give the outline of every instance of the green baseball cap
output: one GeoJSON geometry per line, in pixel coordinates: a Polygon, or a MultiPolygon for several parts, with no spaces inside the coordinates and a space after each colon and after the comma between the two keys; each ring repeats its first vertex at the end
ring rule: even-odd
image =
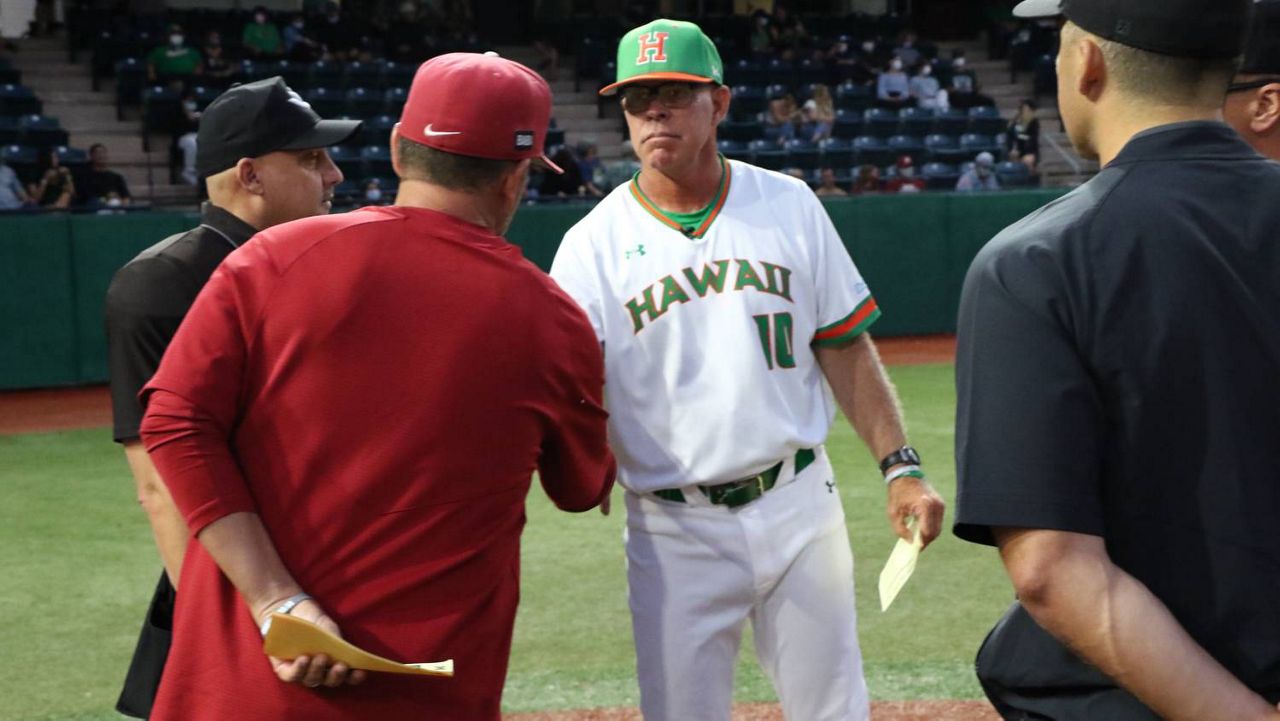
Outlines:
{"type": "Polygon", "coordinates": [[[619,87],[630,83],[653,80],[668,80],[719,84],[723,82],[723,64],[715,45],[695,23],[664,19],[659,19],[629,31],[620,41],[618,49],[616,82],[600,89],[600,95],[614,95],[619,87]]]}

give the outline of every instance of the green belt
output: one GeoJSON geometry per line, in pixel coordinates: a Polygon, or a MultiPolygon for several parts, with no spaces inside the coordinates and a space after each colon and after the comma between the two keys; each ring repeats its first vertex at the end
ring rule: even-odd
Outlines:
{"type": "MultiPolygon", "coordinates": [[[[780,462],[754,476],[717,485],[698,487],[712,504],[735,508],[745,505],[759,498],[765,493],[775,487],[784,462],[780,462]]],[[[815,460],[816,452],[811,449],[799,449],[794,456],[796,476],[815,460]]],[[[685,496],[680,489],[662,489],[652,492],[654,496],[667,501],[686,504],[685,496]]]]}

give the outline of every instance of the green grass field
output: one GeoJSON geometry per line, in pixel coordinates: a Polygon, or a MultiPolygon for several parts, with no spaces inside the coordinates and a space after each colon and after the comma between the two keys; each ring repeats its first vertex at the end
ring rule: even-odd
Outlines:
{"type": "MultiPolygon", "coordinates": [[[[107,429],[0,437],[0,485],[6,497],[0,509],[0,567],[6,576],[0,587],[0,629],[0,719],[118,720],[112,709],[159,566],[143,512],[135,503],[127,468],[107,429]]],[[[1013,595],[994,550],[961,543],[948,533],[923,555],[915,576],[888,613],[879,612],[875,581],[894,541],[884,516],[884,490],[870,456],[844,421],[839,419],[828,444],[844,499],[855,555],[861,640],[871,692],[875,699],[979,698],[981,693],[972,674],[972,659],[981,640],[1013,595]]],[[[621,542],[622,513],[569,515],[555,511],[534,484],[524,539],[523,594],[504,705],[512,711],[635,705],[637,701],[621,542]]],[[[948,503],[948,528],[954,502],[953,425],[955,405],[951,365],[891,368],[906,409],[912,443],[922,451],[930,478],[948,503]]],[[[739,699],[747,701],[771,700],[773,691],[758,670],[747,639],[738,673],[739,699]]]]}

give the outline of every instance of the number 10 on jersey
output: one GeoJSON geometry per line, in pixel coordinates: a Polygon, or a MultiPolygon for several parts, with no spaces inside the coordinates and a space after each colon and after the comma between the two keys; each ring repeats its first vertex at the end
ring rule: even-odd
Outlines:
{"type": "Polygon", "coordinates": [[[769,369],[780,368],[784,369],[795,368],[795,361],[793,351],[793,325],[791,313],[785,312],[768,315],[753,315],[760,336],[762,347],[769,369]]]}

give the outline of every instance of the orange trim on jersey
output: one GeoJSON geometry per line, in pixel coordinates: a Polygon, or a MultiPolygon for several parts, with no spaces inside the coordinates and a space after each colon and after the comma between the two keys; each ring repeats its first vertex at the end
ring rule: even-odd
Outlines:
{"type": "Polygon", "coordinates": [[[700,83],[715,83],[713,79],[701,76],[678,72],[654,72],[635,76],[607,85],[597,93],[602,96],[615,95],[618,88],[631,83],[655,80],[664,80],[700,83]]]}
{"type": "Polygon", "coordinates": [[[833,340],[846,335],[856,329],[866,321],[879,312],[877,304],[874,298],[869,298],[845,319],[832,326],[819,330],[814,337],[814,342],[821,342],[833,340]]]}
{"type": "MultiPolygon", "coordinates": [[[[718,200],[703,223],[688,238],[700,238],[708,230],[723,208],[729,195],[731,184],[731,166],[727,160],[723,160],[724,176],[718,200]]],[[[647,212],[672,229],[684,234],[684,227],[670,218],[662,211],[650,202],[639,189],[638,176],[630,182],[629,189],[632,195],[647,212]]]]}

